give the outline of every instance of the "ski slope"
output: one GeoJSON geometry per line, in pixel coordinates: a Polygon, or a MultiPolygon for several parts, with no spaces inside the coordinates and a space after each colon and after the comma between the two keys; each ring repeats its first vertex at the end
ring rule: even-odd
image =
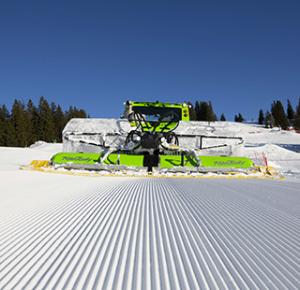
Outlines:
{"type": "Polygon", "coordinates": [[[41,143],[31,148],[0,148],[0,289],[171,289],[300,289],[300,179],[280,181],[263,180],[199,179],[178,179],[111,177],[83,177],[23,171],[18,169],[18,164],[26,164],[33,159],[48,159],[54,153],[61,150],[61,144],[49,144],[41,143]]]}
{"type": "MultiPolygon", "coordinates": [[[[299,184],[291,182],[245,180],[197,180],[108,178],[96,179],[83,177],[86,189],[71,190],[61,186],[62,179],[54,186],[52,181],[44,182],[43,190],[36,191],[37,199],[42,194],[47,203],[36,205],[33,194],[25,205],[22,191],[15,197],[13,207],[24,207],[21,214],[10,214],[1,218],[0,273],[0,289],[300,289],[300,221],[299,184]]],[[[76,179],[71,181],[78,186],[82,182],[76,179]]],[[[75,178],[67,176],[68,181],[75,178]]]]}

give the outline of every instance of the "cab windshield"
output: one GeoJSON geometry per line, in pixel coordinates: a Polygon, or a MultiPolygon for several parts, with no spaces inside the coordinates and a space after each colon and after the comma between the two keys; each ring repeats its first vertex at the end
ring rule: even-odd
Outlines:
{"type": "Polygon", "coordinates": [[[180,121],[181,119],[181,108],[176,108],[156,107],[137,106],[133,106],[132,108],[133,112],[138,113],[140,113],[145,119],[145,121],[152,122],[167,122],[180,121]]]}

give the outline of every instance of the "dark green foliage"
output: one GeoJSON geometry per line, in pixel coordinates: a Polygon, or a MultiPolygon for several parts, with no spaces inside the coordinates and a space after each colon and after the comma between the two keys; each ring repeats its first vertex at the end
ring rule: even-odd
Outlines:
{"type": "Polygon", "coordinates": [[[66,117],[62,110],[60,106],[59,105],[54,109],[56,110],[52,111],[54,123],[55,125],[55,140],[56,138],[57,142],[61,142],[62,140],[62,133],[64,126],[65,128],[66,121],[66,117]]]}
{"type": "Polygon", "coordinates": [[[3,107],[0,107],[0,146],[6,145],[5,144],[5,128],[6,124],[5,123],[6,119],[3,107]]]}
{"type": "Polygon", "coordinates": [[[300,97],[298,103],[298,104],[296,108],[294,123],[294,127],[296,130],[300,130],[300,97]]]}
{"type": "Polygon", "coordinates": [[[295,113],[293,108],[290,102],[290,100],[287,100],[287,116],[288,120],[293,120],[295,117],[295,113]]]}
{"type": "Polygon", "coordinates": [[[258,120],[258,124],[263,125],[265,122],[265,118],[263,110],[261,109],[259,112],[258,120]]]}
{"type": "Polygon", "coordinates": [[[29,129],[29,138],[30,142],[28,143],[32,144],[37,141],[40,140],[39,131],[39,119],[40,119],[38,110],[34,104],[30,98],[27,104],[27,111],[30,122],[31,127],[29,129]]]}
{"type": "Polygon", "coordinates": [[[289,123],[288,125],[288,120],[283,107],[282,103],[279,101],[274,101],[272,104],[271,108],[271,112],[274,119],[274,125],[280,127],[284,130],[288,129],[289,123]]]}
{"type": "Polygon", "coordinates": [[[218,120],[217,119],[215,112],[214,114],[213,108],[211,102],[199,101],[201,102],[196,101],[195,107],[196,119],[198,121],[209,121],[209,122],[218,120]]]}
{"type": "Polygon", "coordinates": [[[74,106],[75,107],[71,106],[70,105],[68,112],[67,111],[67,116],[68,120],[72,119],[73,118],[87,118],[87,115],[85,111],[81,109],[78,109],[74,106]]]}
{"type": "Polygon", "coordinates": [[[31,100],[29,100],[26,106],[20,100],[15,100],[10,113],[4,105],[0,109],[0,146],[22,146],[20,147],[28,146],[36,141],[41,140],[48,142],[61,142],[62,138],[62,131],[69,119],[74,118],[86,118],[87,114],[84,110],[71,107],[68,111],[63,112],[61,107],[52,102],[50,107],[48,101],[43,97],[41,97],[37,108],[31,100]]]}
{"type": "Polygon", "coordinates": [[[189,106],[189,110],[190,120],[192,121],[196,121],[196,112],[194,107],[191,102],[187,102],[188,106],[189,106]]]}
{"type": "Polygon", "coordinates": [[[215,113],[214,112],[213,107],[211,101],[209,101],[208,116],[208,121],[217,121],[217,117],[215,113]]]}
{"type": "Polygon", "coordinates": [[[11,113],[10,120],[11,123],[14,128],[14,132],[17,145],[23,147],[30,145],[31,126],[28,112],[26,110],[24,105],[21,101],[15,100],[13,104],[11,113]]]}
{"type": "Polygon", "coordinates": [[[273,128],[274,124],[274,119],[272,115],[268,110],[265,114],[265,128],[273,128]]]}
{"type": "Polygon", "coordinates": [[[200,102],[200,114],[199,112],[200,117],[200,121],[210,121],[209,119],[210,111],[209,104],[206,102],[200,102]]]}
{"type": "Polygon", "coordinates": [[[0,107],[0,146],[17,146],[17,141],[15,137],[15,130],[12,124],[9,113],[5,105],[2,105],[1,109],[0,107]]]}
{"type": "Polygon", "coordinates": [[[223,112],[220,117],[220,121],[226,121],[226,118],[223,112]]]}
{"type": "Polygon", "coordinates": [[[244,122],[244,119],[241,113],[237,113],[239,114],[235,115],[234,120],[236,122],[244,122]]]}
{"type": "Polygon", "coordinates": [[[199,121],[200,119],[200,106],[198,101],[196,101],[195,104],[195,108],[196,120],[199,121]]]}
{"type": "Polygon", "coordinates": [[[39,113],[39,115],[38,134],[41,140],[43,140],[47,142],[55,142],[55,129],[53,117],[52,112],[47,100],[43,97],[40,98],[38,109],[39,113]]]}

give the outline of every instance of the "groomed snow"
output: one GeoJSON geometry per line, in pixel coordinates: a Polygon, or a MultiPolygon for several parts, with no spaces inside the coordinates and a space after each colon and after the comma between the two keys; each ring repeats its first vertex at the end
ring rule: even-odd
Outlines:
{"type": "Polygon", "coordinates": [[[300,197],[299,182],[258,180],[133,178],[125,177],[82,177],[23,171],[18,169],[18,164],[27,163],[34,158],[47,159],[62,146],[42,143],[32,148],[23,149],[13,148],[0,148],[0,174],[1,178],[0,205],[0,289],[175,289],[300,289],[300,197]]]}
{"type": "MultiPolygon", "coordinates": [[[[272,165],[280,166],[281,170],[290,174],[295,178],[279,181],[247,179],[184,179],[113,177],[86,177],[32,172],[19,170],[19,165],[28,163],[34,159],[48,159],[63,148],[61,144],[48,144],[42,142],[28,148],[0,148],[0,289],[171,289],[300,289],[300,179],[296,178],[299,171],[299,153],[292,152],[273,144],[242,148],[240,153],[258,159],[264,153],[272,165]]],[[[287,144],[297,144],[299,135],[291,134],[287,144]]],[[[257,137],[252,143],[261,143],[257,137]]]]}

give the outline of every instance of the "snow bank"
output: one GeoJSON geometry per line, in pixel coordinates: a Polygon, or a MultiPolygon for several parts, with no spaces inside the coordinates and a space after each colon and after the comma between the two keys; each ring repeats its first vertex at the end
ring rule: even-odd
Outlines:
{"type": "Polygon", "coordinates": [[[32,160],[37,159],[48,160],[56,153],[62,151],[62,144],[57,143],[55,144],[51,144],[44,142],[43,143],[39,143],[32,148],[20,148],[0,147],[0,171],[13,170],[18,169],[21,164],[29,164],[32,160]]]}

